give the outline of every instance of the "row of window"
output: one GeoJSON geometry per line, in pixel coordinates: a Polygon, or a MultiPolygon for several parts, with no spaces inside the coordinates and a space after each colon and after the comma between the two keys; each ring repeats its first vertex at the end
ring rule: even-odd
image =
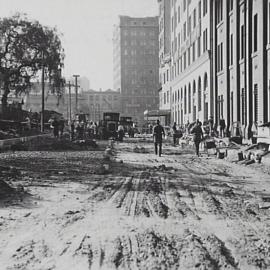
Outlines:
{"type": "Polygon", "coordinates": [[[149,36],[154,37],[155,35],[155,31],[151,31],[147,30],[148,31],[142,30],[123,30],[123,35],[126,36],[149,36]]]}
{"type": "Polygon", "coordinates": [[[203,32],[203,45],[202,52],[201,51],[201,37],[198,37],[197,41],[196,41],[194,41],[192,45],[187,49],[172,67],[172,80],[183,72],[184,72],[187,67],[191,65],[191,63],[195,62],[196,58],[196,50],[197,52],[197,58],[201,57],[201,53],[204,53],[208,50],[208,32],[206,28],[203,32]],[[196,47],[196,43],[197,42],[197,49],[196,47]]]}
{"type": "Polygon", "coordinates": [[[156,58],[151,56],[152,57],[145,57],[140,59],[138,58],[132,57],[132,58],[130,57],[123,59],[123,63],[125,66],[129,66],[132,65],[130,66],[138,65],[142,66],[143,65],[156,65],[156,58]]]}
{"type": "Polygon", "coordinates": [[[135,38],[137,39],[128,40],[124,40],[123,43],[124,46],[133,46],[142,45],[146,46],[144,45],[151,46],[157,46],[157,44],[156,40],[146,39],[139,39],[135,38]]]}
{"type": "MultiPolygon", "coordinates": [[[[253,18],[253,43],[252,41],[253,47],[253,52],[257,52],[258,48],[258,14],[255,14],[253,18]]],[[[243,59],[245,56],[246,36],[246,32],[245,34],[246,28],[245,30],[245,25],[241,25],[240,30],[240,59],[243,59]]],[[[232,56],[233,48],[233,42],[231,37],[231,54],[232,56]]],[[[270,18],[269,20],[269,25],[270,23],[270,18]]],[[[270,36],[269,38],[269,43],[270,41],[270,36]]],[[[269,3],[269,7],[270,9],[270,5],[269,3]]],[[[269,13],[270,15],[270,10],[269,13]]],[[[231,61],[232,63],[232,58],[231,61]]]]}
{"type": "MultiPolygon", "coordinates": [[[[197,87],[198,87],[198,91],[197,93],[196,87],[196,83],[197,82],[193,81],[193,89],[191,89],[191,84],[188,85],[188,89],[187,90],[187,86],[185,86],[179,90],[173,92],[172,95],[172,104],[176,104],[176,103],[184,100],[184,113],[191,113],[191,101],[192,97],[194,99],[196,94],[198,98],[197,101],[198,111],[202,111],[202,86],[201,77],[199,77],[197,87]]],[[[170,102],[170,100],[169,91],[167,91],[163,93],[163,104],[165,105],[170,102]]],[[[204,94],[206,90],[208,86],[208,84],[207,75],[205,73],[203,85],[204,92],[204,94]]],[[[160,96],[160,99],[162,99],[162,96],[160,96]]],[[[160,101],[162,105],[162,100],[160,100],[160,101]]]]}
{"type": "MultiPolygon", "coordinates": [[[[195,7],[188,19],[187,23],[185,21],[184,25],[185,32],[186,31],[188,32],[185,34],[189,34],[191,32],[192,28],[192,24],[193,26],[193,28],[195,28],[197,24],[197,11],[195,7]],[[193,21],[193,25],[192,23],[192,19],[193,21]],[[186,26],[185,26],[186,24],[188,25],[186,26]]],[[[176,8],[173,14],[172,12],[171,21],[171,31],[173,32],[181,20],[181,13],[180,4],[177,9],[176,8]]],[[[203,14],[204,17],[207,13],[207,8],[208,10],[207,3],[208,5],[207,0],[203,0],[203,13],[201,13],[201,1],[199,1],[198,6],[198,20],[199,22],[201,18],[201,14],[203,14]]],[[[184,7],[183,11],[184,13],[186,9],[185,6],[186,0],[184,0],[184,7]]]]}
{"type": "Polygon", "coordinates": [[[139,49],[141,50],[137,49],[139,50],[133,49],[124,49],[124,55],[127,56],[145,55],[157,55],[158,53],[158,51],[154,48],[150,48],[148,49],[143,50],[139,49]]]}
{"type": "Polygon", "coordinates": [[[113,96],[109,95],[107,96],[93,95],[89,95],[89,99],[90,101],[93,100],[98,100],[102,99],[100,100],[104,99],[113,100],[118,100],[118,96],[113,96]]]}
{"type": "MultiPolygon", "coordinates": [[[[182,0],[183,12],[185,12],[187,8],[187,6],[189,6],[191,2],[191,0],[182,0]]],[[[207,12],[207,0],[203,0],[203,14],[204,16],[207,12]]],[[[171,0],[171,8],[175,10],[176,0],[171,0]]],[[[180,4],[178,7],[178,21],[180,21],[180,4]]],[[[199,5],[201,8],[201,1],[199,1],[199,5]]]]}

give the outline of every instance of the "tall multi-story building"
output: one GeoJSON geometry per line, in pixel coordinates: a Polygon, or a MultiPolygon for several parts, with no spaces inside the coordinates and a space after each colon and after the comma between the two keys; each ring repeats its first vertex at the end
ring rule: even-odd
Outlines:
{"type": "MultiPolygon", "coordinates": [[[[160,59],[161,63],[160,70],[162,74],[160,74],[160,81],[164,90],[163,97],[160,98],[160,108],[163,108],[168,102],[171,110],[171,121],[180,124],[191,122],[197,119],[206,120],[213,114],[213,95],[209,83],[211,71],[210,46],[211,17],[209,1],[193,0],[174,0],[166,2],[170,4],[170,38],[170,61],[168,66],[166,57],[162,58],[163,47],[160,45],[160,59]],[[167,65],[166,70],[162,67],[167,65]]],[[[164,6],[164,2],[159,0],[159,5],[164,6]]]]}
{"type": "Polygon", "coordinates": [[[237,121],[241,123],[243,132],[248,138],[252,133],[257,132],[258,126],[270,121],[269,106],[270,106],[269,93],[269,70],[270,60],[269,56],[270,44],[269,38],[270,0],[248,0],[242,1],[233,0],[227,1],[217,0],[213,1],[214,19],[213,43],[214,79],[214,87],[216,94],[216,119],[224,118],[228,126],[237,121]]]}
{"type": "Polygon", "coordinates": [[[121,111],[124,115],[133,117],[131,118],[141,126],[144,120],[144,110],[158,109],[158,100],[159,76],[158,69],[159,65],[158,50],[158,17],[134,18],[124,16],[120,16],[118,25],[115,26],[114,35],[114,89],[120,90],[122,103],[121,111]]]}
{"type": "MultiPolygon", "coordinates": [[[[270,121],[270,0],[169,0],[171,10],[170,19],[171,26],[170,35],[166,40],[171,42],[170,55],[171,60],[168,65],[170,77],[169,81],[164,79],[168,75],[162,64],[163,45],[160,45],[160,64],[162,91],[171,93],[171,98],[160,98],[160,108],[165,107],[165,102],[169,100],[172,117],[171,122],[176,121],[179,125],[199,119],[204,122],[212,115],[217,126],[223,118],[229,131],[235,121],[241,124],[243,133],[247,137],[257,132],[259,126],[270,121]]],[[[164,5],[164,1],[158,0],[160,6],[164,5]]],[[[160,22],[164,15],[164,11],[160,16],[160,22]]],[[[160,33],[164,29],[160,25],[160,33]]]]}
{"type": "Polygon", "coordinates": [[[161,123],[166,125],[170,123],[171,115],[170,107],[171,103],[170,78],[171,51],[171,6],[170,1],[162,0],[158,0],[159,6],[159,81],[160,85],[159,90],[159,111],[165,111],[169,112],[165,115],[165,119],[161,123]]]}

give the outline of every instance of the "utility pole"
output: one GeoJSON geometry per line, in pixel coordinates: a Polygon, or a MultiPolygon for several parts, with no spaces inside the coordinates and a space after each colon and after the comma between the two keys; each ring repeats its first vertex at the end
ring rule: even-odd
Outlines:
{"type": "Polygon", "coordinates": [[[42,79],[41,77],[42,85],[42,100],[41,117],[41,132],[44,132],[44,115],[45,101],[44,103],[45,95],[45,84],[44,80],[45,75],[44,58],[44,52],[42,52],[42,79]]]}
{"type": "Polygon", "coordinates": [[[71,84],[69,80],[68,84],[69,92],[69,121],[71,124],[71,84]]]}
{"type": "Polygon", "coordinates": [[[78,77],[80,77],[80,75],[73,75],[73,76],[75,79],[75,104],[76,114],[78,111],[78,77]]]}

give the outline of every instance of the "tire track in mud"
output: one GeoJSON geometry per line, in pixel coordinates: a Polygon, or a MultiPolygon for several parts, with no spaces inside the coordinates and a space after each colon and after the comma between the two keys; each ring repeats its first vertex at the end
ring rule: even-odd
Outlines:
{"type": "Polygon", "coordinates": [[[78,256],[79,255],[87,258],[88,268],[89,269],[91,269],[93,261],[93,253],[91,241],[91,237],[89,235],[85,235],[82,239],[77,249],[75,250],[74,255],[74,256],[78,256]]]}
{"type": "MultiPolygon", "coordinates": [[[[12,267],[13,268],[6,268],[11,270],[32,269],[37,265],[39,265],[41,261],[52,256],[52,252],[44,240],[35,242],[34,240],[29,240],[18,248],[16,250],[12,257],[14,263],[12,267]]],[[[52,269],[55,267],[53,263],[53,261],[48,268],[48,269],[52,269]]]]}
{"type": "Polygon", "coordinates": [[[201,236],[193,232],[189,232],[185,238],[181,252],[181,257],[183,258],[180,264],[180,269],[194,269],[193,267],[204,269],[239,269],[238,264],[236,260],[232,255],[231,250],[226,246],[224,242],[212,234],[210,235],[201,236]]]}
{"type": "Polygon", "coordinates": [[[154,177],[152,172],[142,171],[140,174],[139,178],[134,176],[134,175],[125,179],[120,186],[114,193],[108,201],[109,203],[122,210],[126,215],[133,216],[138,216],[142,215],[147,217],[154,216],[158,216],[162,218],[167,218],[169,209],[167,205],[165,187],[163,182],[160,177],[154,177]]]}
{"type": "Polygon", "coordinates": [[[128,193],[131,189],[133,185],[132,182],[133,176],[131,177],[127,177],[126,179],[120,187],[121,188],[117,189],[109,200],[109,203],[112,203],[117,208],[121,208],[124,201],[128,193]]]}
{"type": "Polygon", "coordinates": [[[197,211],[194,200],[194,196],[188,185],[184,185],[181,180],[179,181],[175,180],[172,183],[172,179],[167,179],[166,189],[167,193],[167,198],[170,198],[171,204],[170,211],[170,215],[173,216],[184,218],[191,217],[197,219],[195,220],[200,220],[200,218],[197,212],[197,211]],[[177,181],[177,187],[176,185],[176,181],[177,181]]]}
{"type": "Polygon", "coordinates": [[[241,269],[245,269],[251,266],[255,269],[270,269],[270,238],[269,229],[270,223],[267,225],[262,227],[258,227],[249,223],[241,222],[241,228],[245,229],[237,233],[242,236],[231,240],[232,245],[235,247],[236,253],[239,258],[240,262],[241,269]]]}

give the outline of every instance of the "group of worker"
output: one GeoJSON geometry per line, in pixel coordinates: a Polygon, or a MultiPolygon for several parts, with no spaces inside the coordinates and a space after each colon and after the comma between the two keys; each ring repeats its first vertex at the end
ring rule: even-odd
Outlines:
{"type": "MultiPolygon", "coordinates": [[[[161,156],[162,152],[162,141],[164,136],[165,138],[165,132],[163,126],[161,125],[159,120],[157,120],[155,125],[153,129],[153,136],[154,140],[155,154],[161,156]]],[[[191,128],[190,133],[193,134],[193,138],[196,151],[196,155],[199,156],[199,146],[202,140],[203,140],[203,136],[202,123],[197,119],[194,126],[191,128]]],[[[176,144],[177,132],[177,127],[175,122],[172,128],[173,134],[173,139],[174,145],[176,144]]]]}

